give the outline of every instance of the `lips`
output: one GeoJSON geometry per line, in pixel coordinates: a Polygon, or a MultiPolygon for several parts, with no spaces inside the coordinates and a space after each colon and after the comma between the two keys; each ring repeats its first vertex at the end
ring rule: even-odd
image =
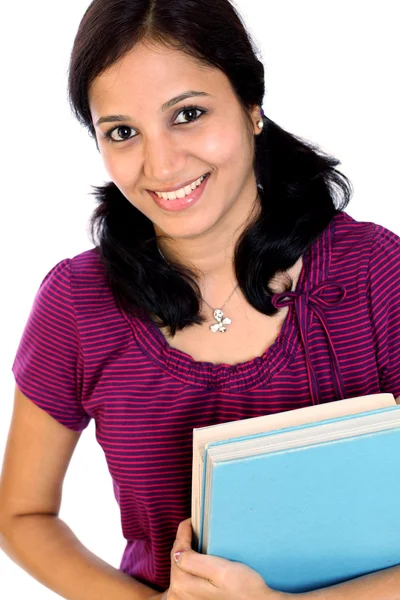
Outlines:
{"type": "Polygon", "coordinates": [[[199,202],[207,185],[211,175],[207,174],[200,185],[183,198],[178,198],[174,200],[166,200],[158,196],[156,192],[149,191],[150,195],[157,205],[160,208],[167,212],[174,213],[184,211],[191,208],[199,202]]]}
{"type": "Polygon", "coordinates": [[[150,192],[158,193],[162,193],[175,192],[188,186],[192,184],[202,177],[203,177],[209,173],[205,173],[195,178],[188,181],[187,182],[174,187],[165,188],[161,190],[147,190],[150,192]]]}

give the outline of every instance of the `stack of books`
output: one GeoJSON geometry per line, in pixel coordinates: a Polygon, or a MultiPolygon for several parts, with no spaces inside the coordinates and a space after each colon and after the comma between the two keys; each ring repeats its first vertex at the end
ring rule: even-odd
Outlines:
{"type": "Polygon", "coordinates": [[[261,574],[270,588],[289,593],[299,593],[321,588],[400,564],[400,409],[391,393],[368,396],[338,401],[281,413],[196,429],[193,434],[192,522],[196,550],[246,564],[261,574]]]}

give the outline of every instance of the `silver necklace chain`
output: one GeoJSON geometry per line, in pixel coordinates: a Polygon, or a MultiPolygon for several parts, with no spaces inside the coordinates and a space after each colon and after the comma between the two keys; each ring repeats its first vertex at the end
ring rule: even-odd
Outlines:
{"type": "MultiPolygon", "coordinates": [[[[239,286],[239,284],[237,284],[237,285],[232,292],[226,301],[223,305],[220,310],[222,311],[222,310],[225,306],[227,303],[231,298],[239,286]]],[[[203,301],[211,308],[211,310],[215,311],[217,309],[214,309],[202,296],[203,301]]]]}
{"type": "MultiPolygon", "coordinates": [[[[238,288],[239,284],[238,283],[232,292],[221,308],[214,308],[201,296],[206,305],[213,311],[214,318],[216,319],[216,323],[210,326],[210,331],[214,333],[218,332],[225,333],[226,331],[226,326],[231,324],[232,322],[230,318],[224,316],[223,309],[227,303],[231,298],[238,288]]],[[[161,256],[168,265],[171,266],[165,257],[160,249],[157,244],[158,250],[161,256]]]]}

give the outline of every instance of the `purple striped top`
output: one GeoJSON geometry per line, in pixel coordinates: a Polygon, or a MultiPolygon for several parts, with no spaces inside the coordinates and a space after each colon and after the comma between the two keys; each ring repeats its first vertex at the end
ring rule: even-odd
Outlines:
{"type": "Polygon", "coordinates": [[[295,293],[274,296],[276,306],[289,306],[289,311],[276,341],[261,357],[236,365],[196,362],[189,355],[170,347],[156,326],[119,312],[106,280],[104,268],[94,248],[58,263],[45,277],[38,291],[18,348],[13,368],[17,385],[28,398],[65,426],[81,432],[93,417],[96,424],[96,439],[104,451],[121,515],[122,531],[127,543],[119,569],[160,591],[169,585],[170,561],[169,555],[179,523],[190,515],[192,428],[298,408],[314,403],[381,392],[400,393],[400,237],[374,223],[358,222],[345,213],[340,213],[303,255],[304,265],[295,293]]]}

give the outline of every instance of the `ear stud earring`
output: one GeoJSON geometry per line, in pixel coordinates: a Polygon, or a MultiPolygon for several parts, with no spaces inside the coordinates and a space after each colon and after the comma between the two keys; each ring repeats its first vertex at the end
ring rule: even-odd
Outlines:
{"type": "Polygon", "coordinates": [[[263,120],[260,120],[258,123],[258,127],[261,129],[263,129],[264,125],[263,120]]]}

